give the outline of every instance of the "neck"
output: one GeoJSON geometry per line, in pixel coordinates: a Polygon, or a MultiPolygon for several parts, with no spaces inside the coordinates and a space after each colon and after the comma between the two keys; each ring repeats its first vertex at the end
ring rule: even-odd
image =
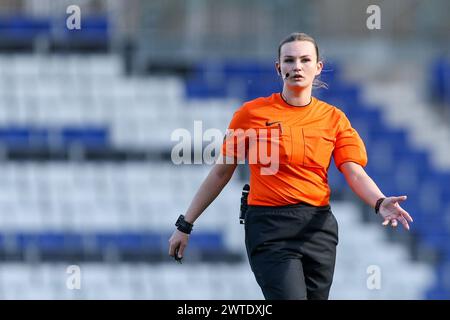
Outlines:
{"type": "Polygon", "coordinates": [[[282,96],[283,98],[288,104],[296,106],[304,106],[309,104],[311,100],[311,96],[312,88],[304,88],[303,90],[299,91],[294,91],[290,90],[285,87],[284,87],[282,92],[282,96]]]}

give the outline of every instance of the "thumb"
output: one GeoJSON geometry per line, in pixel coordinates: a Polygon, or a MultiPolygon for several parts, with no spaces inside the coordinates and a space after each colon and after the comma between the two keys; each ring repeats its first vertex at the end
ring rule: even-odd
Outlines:
{"type": "Polygon", "coordinates": [[[393,197],[393,200],[397,202],[402,202],[406,200],[407,198],[406,194],[405,196],[404,194],[403,196],[393,197]]]}
{"type": "Polygon", "coordinates": [[[407,196],[405,195],[401,196],[396,196],[388,197],[386,202],[389,203],[403,202],[404,201],[407,199],[407,196]]]}

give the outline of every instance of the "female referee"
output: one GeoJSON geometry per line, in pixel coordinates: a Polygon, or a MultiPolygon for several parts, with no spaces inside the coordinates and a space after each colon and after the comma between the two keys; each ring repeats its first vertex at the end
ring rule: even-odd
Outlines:
{"type": "MultiPolygon", "coordinates": [[[[338,239],[338,226],[329,206],[330,190],[327,181],[327,171],[332,157],[353,191],[382,217],[384,226],[396,227],[399,222],[408,230],[413,218],[398,204],[406,200],[406,196],[385,196],[363,169],[367,162],[366,150],[363,142],[342,111],[312,96],[312,87],[318,83],[316,77],[320,74],[323,66],[315,39],[303,33],[293,33],[280,43],[278,50],[278,60],[275,64],[276,70],[283,80],[283,92],[244,103],[235,113],[229,126],[229,130],[244,129],[279,128],[279,167],[271,174],[263,174],[261,169],[264,165],[260,163],[250,163],[250,190],[245,225],[245,239],[247,252],[252,271],[266,299],[328,299],[333,277],[338,239]]],[[[218,195],[230,179],[242,154],[235,149],[222,147],[223,158],[231,161],[223,161],[216,163],[196,194],[185,215],[180,215],[176,224],[177,228],[169,240],[169,255],[181,259],[188,242],[193,223],[218,195]]],[[[235,136],[227,134],[224,144],[235,136]]],[[[248,148],[245,153],[248,158],[248,148]]]]}

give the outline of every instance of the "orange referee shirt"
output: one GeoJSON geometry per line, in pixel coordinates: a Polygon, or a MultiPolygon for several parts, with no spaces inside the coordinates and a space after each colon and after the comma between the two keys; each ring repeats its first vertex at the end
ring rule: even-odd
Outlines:
{"type": "Polygon", "coordinates": [[[330,190],[328,183],[327,173],[332,155],[338,170],[344,162],[353,161],[364,167],[367,163],[367,156],[364,143],[343,112],[337,108],[313,97],[308,105],[300,107],[291,105],[284,101],[280,93],[275,93],[268,97],[260,98],[245,103],[235,112],[228,129],[222,148],[222,154],[237,161],[248,160],[254,146],[248,140],[252,134],[244,136],[235,134],[240,131],[257,133],[259,145],[263,141],[273,143],[268,146],[268,155],[275,154],[277,159],[273,158],[272,162],[277,161],[277,170],[272,174],[262,174],[260,170],[268,166],[267,161],[260,161],[258,156],[256,161],[249,161],[250,173],[250,190],[248,201],[249,205],[280,206],[304,202],[317,206],[329,205],[330,190]],[[229,146],[246,140],[244,149],[229,146]],[[279,146],[277,154],[273,153],[273,146],[279,146]]]}

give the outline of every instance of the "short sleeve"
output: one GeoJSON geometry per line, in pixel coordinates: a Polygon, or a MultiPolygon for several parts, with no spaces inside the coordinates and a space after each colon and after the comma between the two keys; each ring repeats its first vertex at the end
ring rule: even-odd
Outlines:
{"type": "Polygon", "coordinates": [[[249,120],[248,113],[244,105],[235,112],[232,118],[225,134],[221,150],[222,153],[225,157],[232,158],[236,161],[244,161],[246,157],[247,153],[247,146],[246,139],[245,130],[249,128],[249,120]]]}
{"type": "Polygon", "coordinates": [[[366,149],[364,143],[356,130],[351,126],[350,122],[343,112],[341,113],[341,117],[339,121],[335,147],[333,153],[333,155],[336,167],[340,170],[341,165],[346,162],[354,162],[359,164],[364,167],[368,162],[366,149]]]}

